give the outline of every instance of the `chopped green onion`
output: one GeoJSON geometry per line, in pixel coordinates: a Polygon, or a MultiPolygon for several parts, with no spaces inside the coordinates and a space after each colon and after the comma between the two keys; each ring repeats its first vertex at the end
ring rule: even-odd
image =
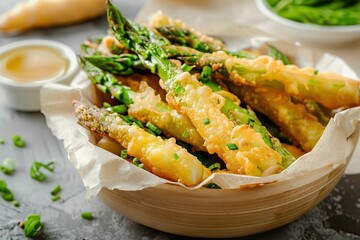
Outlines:
{"type": "Polygon", "coordinates": [[[62,189],[60,185],[57,185],[57,187],[56,185],[50,193],[52,193],[50,194],[54,196],[58,194],[62,189]]]}
{"type": "Polygon", "coordinates": [[[176,95],[181,95],[185,90],[186,89],[182,86],[177,86],[175,90],[176,95]]]}
{"type": "Polygon", "coordinates": [[[184,72],[188,72],[193,68],[189,66],[190,65],[184,64],[181,66],[182,71],[184,72]]]}
{"type": "Polygon", "coordinates": [[[159,135],[162,133],[160,129],[155,126],[155,125],[150,122],[148,122],[146,123],[146,127],[147,127],[156,134],[159,135]]]}
{"type": "Polygon", "coordinates": [[[22,138],[22,137],[18,135],[14,135],[12,138],[13,143],[16,147],[21,148],[23,148],[25,146],[25,142],[22,138]]]}
{"type": "Polygon", "coordinates": [[[15,163],[11,158],[7,158],[5,159],[4,159],[2,163],[0,165],[0,170],[5,174],[10,175],[14,173],[15,169],[15,163]]]}
{"type": "Polygon", "coordinates": [[[0,196],[6,201],[12,201],[14,200],[12,192],[7,186],[7,184],[4,180],[0,179],[0,196]]]}
{"type": "Polygon", "coordinates": [[[18,207],[20,206],[20,202],[17,200],[13,200],[12,202],[13,206],[18,207]]]}
{"type": "Polygon", "coordinates": [[[315,69],[314,71],[314,75],[318,75],[319,71],[320,70],[315,69]]]}
{"type": "Polygon", "coordinates": [[[126,149],[122,149],[120,154],[121,158],[125,158],[124,159],[126,158],[128,154],[127,155],[127,150],[126,149]]]}
{"type": "Polygon", "coordinates": [[[105,102],[103,102],[103,107],[106,108],[111,108],[111,105],[109,103],[105,102]]]}
{"type": "Polygon", "coordinates": [[[209,118],[205,118],[203,121],[204,125],[209,125],[210,123],[210,119],[209,118]]]}
{"type": "Polygon", "coordinates": [[[51,198],[51,200],[55,202],[56,201],[60,200],[61,198],[61,196],[57,195],[51,198]]]}
{"type": "Polygon", "coordinates": [[[211,165],[207,168],[212,171],[215,170],[219,170],[221,167],[220,163],[215,163],[211,165]]]}
{"type": "Polygon", "coordinates": [[[42,167],[46,169],[51,172],[53,172],[55,168],[56,164],[54,161],[48,162],[50,163],[45,164],[41,162],[34,161],[30,169],[30,176],[34,179],[38,181],[42,182],[46,180],[46,175],[39,170],[42,168],[42,167]]]}
{"type": "Polygon", "coordinates": [[[187,138],[188,136],[188,132],[186,131],[185,130],[182,134],[182,138],[187,138]]]}
{"type": "Polygon", "coordinates": [[[121,114],[123,114],[127,112],[127,107],[124,105],[118,105],[110,107],[111,111],[121,114]]]}
{"type": "Polygon", "coordinates": [[[206,187],[206,188],[217,189],[221,189],[221,187],[214,183],[209,183],[206,187]]]}
{"type": "Polygon", "coordinates": [[[204,83],[204,82],[211,81],[212,70],[211,66],[204,66],[202,72],[201,71],[200,81],[204,83]]]}
{"type": "Polygon", "coordinates": [[[238,150],[238,149],[237,145],[232,143],[227,143],[229,144],[226,144],[229,150],[238,150]]]}
{"type": "Polygon", "coordinates": [[[42,228],[42,226],[41,219],[39,214],[30,214],[32,215],[28,215],[26,220],[24,224],[25,226],[24,231],[24,235],[27,237],[35,237],[39,235],[42,228]]]}
{"type": "Polygon", "coordinates": [[[136,166],[141,168],[144,169],[144,164],[140,162],[137,158],[133,158],[132,163],[136,166]]]}
{"type": "Polygon", "coordinates": [[[179,155],[176,153],[174,153],[174,157],[177,161],[179,159],[179,155]]]}
{"type": "Polygon", "coordinates": [[[5,143],[5,140],[0,138],[0,143],[1,145],[5,143]]]}
{"type": "Polygon", "coordinates": [[[92,213],[90,212],[83,212],[81,215],[82,218],[88,220],[92,220],[93,218],[92,213]]]}

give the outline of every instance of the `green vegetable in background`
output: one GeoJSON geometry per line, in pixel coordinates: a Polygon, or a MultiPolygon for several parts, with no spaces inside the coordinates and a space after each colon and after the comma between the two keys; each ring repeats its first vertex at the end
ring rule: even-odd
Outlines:
{"type": "Polygon", "coordinates": [[[269,5],[274,9],[275,13],[283,17],[294,21],[313,24],[334,26],[339,25],[353,25],[360,24],[360,1],[356,0],[300,0],[296,1],[282,0],[268,0],[269,5]]]}

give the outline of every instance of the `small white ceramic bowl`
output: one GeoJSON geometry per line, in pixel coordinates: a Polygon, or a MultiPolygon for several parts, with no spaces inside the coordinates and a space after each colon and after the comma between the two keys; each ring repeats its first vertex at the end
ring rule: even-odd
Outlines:
{"type": "Polygon", "coordinates": [[[282,17],[276,14],[272,9],[267,0],[256,0],[257,6],[262,13],[277,24],[277,26],[283,35],[290,38],[292,40],[316,44],[327,45],[339,45],[351,42],[360,39],[360,25],[338,26],[324,26],[312,24],[296,22],[282,17]]]}
{"type": "MultiPolygon", "coordinates": [[[[44,49],[48,49],[57,55],[66,62],[66,67],[57,75],[37,81],[37,80],[25,82],[17,81],[8,76],[0,71],[0,86],[1,96],[4,104],[13,109],[23,111],[40,111],[40,90],[45,83],[53,82],[67,84],[69,84],[78,72],[79,68],[77,57],[73,50],[68,46],[62,43],[54,41],[38,39],[33,39],[31,40],[25,40],[11,43],[0,47],[0,58],[13,51],[17,49],[24,49],[44,47],[44,49]]],[[[5,63],[0,63],[0,68],[4,68],[5,63]]],[[[21,61],[16,59],[12,62],[21,61]]],[[[47,69],[45,65],[43,69],[47,69]]]]}

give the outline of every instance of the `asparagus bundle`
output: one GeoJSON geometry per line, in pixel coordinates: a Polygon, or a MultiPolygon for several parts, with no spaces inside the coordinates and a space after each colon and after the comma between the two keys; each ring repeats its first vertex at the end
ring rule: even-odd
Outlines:
{"type": "MultiPolygon", "coordinates": [[[[279,140],[273,137],[262,124],[251,108],[263,113],[279,126],[289,136],[306,151],[311,150],[323,132],[324,126],[309,111],[315,112],[326,123],[329,119],[322,113],[317,101],[331,108],[356,105],[358,100],[355,91],[359,86],[354,81],[335,75],[335,80],[327,84],[320,82],[329,78],[313,69],[300,69],[286,61],[282,62],[268,56],[256,57],[252,54],[240,54],[228,51],[222,41],[212,38],[188,28],[179,21],[174,21],[161,14],[153,19],[154,31],[136,23],[129,23],[109,1],[108,6],[108,19],[113,35],[103,38],[99,46],[91,46],[82,58],[83,67],[95,85],[102,91],[111,95],[126,105],[127,114],[144,122],[152,123],[167,135],[188,143],[199,150],[206,150],[211,154],[216,153],[224,162],[226,166],[221,172],[262,176],[279,172],[297,160],[282,145],[279,140]],[[313,83],[320,84],[321,91],[330,94],[336,93],[336,87],[346,93],[339,93],[338,99],[330,99],[320,95],[305,82],[311,70],[313,78],[320,75],[321,81],[312,79],[313,83]],[[151,87],[143,83],[137,84],[141,88],[134,90],[134,72],[140,76],[140,81],[146,79],[151,87]],[[166,90],[166,97],[159,96],[159,86],[166,90]],[[161,79],[151,77],[152,73],[158,75],[161,79]],[[124,76],[120,82],[115,76],[124,76]],[[251,107],[240,105],[241,101],[251,107]]],[[[108,133],[118,125],[123,125],[113,115],[108,119],[108,112],[87,106],[79,108],[82,113],[77,115],[81,124],[101,134],[117,139],[124,147],[128,148],[126,131],[108,133]],[[124,133],[124,140],[119,136],[124,133]]],[[[140,156],[149,168],[157,164],[158,159],[146,150],[153,140],[143,141],[140,137],[136,142],[138,151],[147,151],[140,156]]],[[[177,175],[173,179],[155,167],[154,173],[171,180],[183,182],[186,177],[177,175]]],[[[181,174],[193,175],[188,165],[176,166],[170,160],[170,165],[179,170],[181,174]]],[[[184,184],[190,186],[203,179],[189,179],[184,184]]],[[[172,152],[161,143],[159,149],[164,147],[165,155],[172,152]]],[[[197,156],[205,166],[209,165],[196,153],[190,153],[197,156]]],[[[205,168],[203,176],[208,176],[210,170],[205,168]]],[[[173,174],[168,167],[163,170],[173,174]]],[[[129,155],[137,155],[131,149],[129,155]]],[[[195,176],[199,176],[199,167],[195,176]]],[[[217,165],[216,169],[223,168],[217,165]]],[[[273,55],[278,57],[279,53],[273,55]]]]}
{"type": "Polygon", "coordinates": [[[166,53],[158,45],[154,44],[148,39],[143,38],[129,22],[122,16],[121,12],[108,2],[108,18],[110,27],[118,41],[131,50],[138,54],[145,66],[155,73],[159,75],[162,80],[162,86],[167,92],[167,100],[170,105],[178,109],[181,113],[185,114],[189,117],[200,134],[206,140],[204,144],[209,153],[217,153],[224,161],[227,167],[231,172],[259,176],[274,173],[281,170],[281,156],[264,142],[260,134],[246,124],[235,126],[226,116],[221,113],[220,109],[223,104],[224,98],[214,92],[207,86],[201,84],[187,72],[182,72],[182,70],[168,59],[166,53]]]}

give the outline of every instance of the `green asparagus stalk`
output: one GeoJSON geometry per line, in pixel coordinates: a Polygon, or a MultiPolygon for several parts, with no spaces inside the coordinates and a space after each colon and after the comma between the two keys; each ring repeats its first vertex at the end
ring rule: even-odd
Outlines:
{"type": "Polygon", "coordinates": [[[132,54],[126,53],[127,54],[114,55],[106,57],[105,57],[101,55],[97,55],[85,56],[84,59],[85,59],[94,65],[103,70],[119,76],[126,76],[132,74],[136,72],[144,72],[146,69],[142,64],[140,60],[136,54],[132,54]]]}
{"type": "Polygon", "coordinates": [[[199,68],[208,65],[215,66],[221,71],[225,72],[228,76],[228,80],[238,85],[244,85],[258,87],[272,87],[286,92],[291,95],[312,100],[321,104],[330,109],[336,109],[342,107],[350,107],[360,105],[360,82],[353,79],[347,78],[336,73],[330,72],[320,72],[312,68],[305,68],[301,69],[293,65],[284,65],[281,61],[277,61],[268,56],[263,56],[250,60],[249,59],[232,57],[225,53],[221,52],[206,53],[201,56],[181,57],[181,59],[190,65],[195,65],[199,68]]]}
{"type": "Polygon", "coordinates": [[[99,89],[105,93],[110,93],[110,94],[128,107],[128,113],[144,122],[150,122],[157,127],[167,135],[175,137],[177,139],[192,145],[198,150],[204,150],[203,144],[204,140],[199,134],[189,119],[185,116],[180,114],[166,103],[162,101],[159,96],[155,96],[154,92],[151,88],[147,88],[147,90],[142,92],[136,92],[128,87],[123,85],[111,74],[106,72],[95,66],[85,58],[80,58],[81,60],[83,70],[85,71],[90,79],[99,89]]]}
{"type": "Polygon", "coordinates": [[[74,105],[75,114],[78,119],[79,124],[101,135],[109,136],[119,142],[123,147],[127,149],[127,153],[141,161],[147,170],[159,176],[176,182],[180,182],[188,186],[192,186],[198,184],[210,175],[211,171],[200,163],[201,162],[182,147],[176,144],[174,139],[163,139],[159,136],[155,136],[146,132],[142,129],[133,125],[129,125],[119,114],[110,112],[104,109],[100,109],[95,106],[88,105],[85,103],[76,102],[74,105]]]}
{"type": "MultiPolygon", "coordinates": [[[[266,144],[273,149],[279,153],[282,157],[282,165],[284,169],[291,165],[296,159],[288,150],[284,148],[279,140],[271,135],[269,131],[267,131],[266,127],[262,125],[260,121],[253,110],[249,107],[246,109],[241,107],[231,99],[225,95],[225,103],[221,110],[227,117],[235,123],[239,125],[244,124],[250,124],[252,128],[254,128],[256,132],[260,133],[266,144]]],[[[204,84],[208,86],[214,91],[220,91],[222,90],[221,86],[215,83],[212,79],[212,72],[211,67],[205,66],[201,74],[200,81],[204,84]]]]}
{"type": "Polygon", "coordinates": [[[208,53],[219,51],[219,50],[224,51],[230,55],[235,56],[241,58],[247,58],[252,59],[256,57],[256,54],[244,50],[234,51],[229,51],[221,40],[217,39],[201,33],[187,27],[184,23],[179,20],[175,21],[169,17],[160,12],[158,12],[150,17],[150,25],[160,34],[164,37],[170,42],[175,45],[186,46],[197,50],[201,52],[208,53]]]}
{"type": "Polygon", "coordinates": [[[280,127],[281,131],[287,135],[306,152],[311,151],[321,136],[325,128],[318,120],[318,119],[309,113],[304,105],[299,103],[298,104],[294,104],[289,96],[280,91],[269,88],[255,88],[247,86],[241,86],[241,87],[231,84],[230,86],[234,92],[250,106],[255,110],[264,114],[280,127]]]}
{"type": "Polygon", "coordinates": [[[201,135],[205,140],[205,145],[209,153],[217,153],[224,161],[228,169],[234,173],[246,174],[258,176],[270,174],[277,172],[282,168],[279,163],[281,163],[281,156],[264,142],[260,134],[256,134],[254,130],[247,125],[236,127],[225,115],[220,112],[217,101],[222,101],[217,94],[212,93],[211,89],[201,84],[187,72],[182,72],[182,70],[168,59],[166,52],[158,45],[151,43],[150,39],[143,38],[136,30],[112,4],[108,1],[108,17],[109,25],[118,41],[131,50],[138,54],[144,65],[149,68],[152,72],[158,74],[163,82],[163,86],[168,93],[167,98],[170,104],[177,108],[188,116],[201,135]]]}

